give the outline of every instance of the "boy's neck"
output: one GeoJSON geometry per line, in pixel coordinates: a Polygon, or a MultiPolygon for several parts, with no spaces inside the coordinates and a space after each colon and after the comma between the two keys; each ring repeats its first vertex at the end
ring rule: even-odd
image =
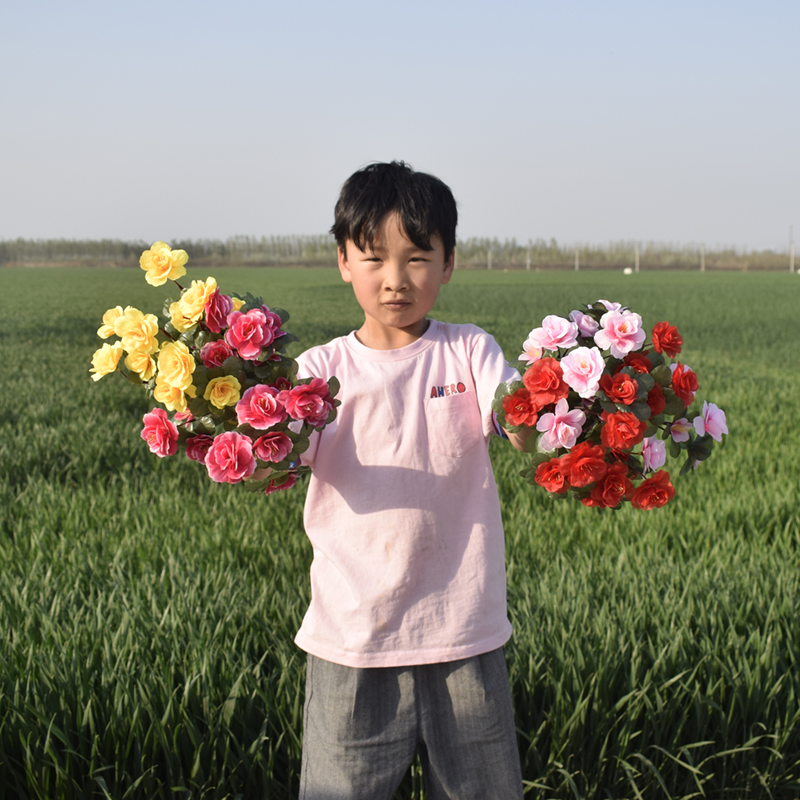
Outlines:
{"type": "Polygon", "coordinates": [[[368,316],[362,327],[355,332],[356,337],[362,344],[371,349],[380,350],[389,350],[400,349],[413,343],[423,336],[429,327],[430,320],[425,318],[405,328],[391,328],[381,325],[376,325],[368,316]]]}

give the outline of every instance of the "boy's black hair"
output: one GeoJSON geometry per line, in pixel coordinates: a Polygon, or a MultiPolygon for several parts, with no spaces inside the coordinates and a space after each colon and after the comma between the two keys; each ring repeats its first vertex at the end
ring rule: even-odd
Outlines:
{"type": "Polygon", "coordinates": [[[346,241],[350,240],[363,252],[366,247],[373,248],[378,227],[387,214],[397,211],[407,237],[419,248],[432,251],[431,236],[438,234],[444,243],[445,259],[449,258],[456,245],[457,206],[453,195],[446,183],[431,175],[415,171],[401,160],[388,163],[374,163],[354,173],[344,184],[335,207],[335,222],[331,229],[339,247],[344,250],[346,241]]]}

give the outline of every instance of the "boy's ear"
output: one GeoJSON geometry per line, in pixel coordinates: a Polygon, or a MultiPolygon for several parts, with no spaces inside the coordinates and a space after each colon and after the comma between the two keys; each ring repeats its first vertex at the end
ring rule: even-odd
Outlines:
{"type": "Polygon", "coordinates": [[[348,282],[352,282],[352,279],[347,261],[346,249],[342,247],[337,247],[337,253],[338,267],[343,281],[348,282]]]}
{"type": "Polygon", "coordinates": [[[454,248],[449,257],[445,262],[442,280],[442,284],[448,283],[452,276],[454,270],[455,262],[455,250],[454,248]]]}

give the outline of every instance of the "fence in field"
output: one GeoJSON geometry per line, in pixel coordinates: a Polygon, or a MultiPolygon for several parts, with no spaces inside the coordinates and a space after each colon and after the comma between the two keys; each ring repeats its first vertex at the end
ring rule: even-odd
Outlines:
{"type": "MultiPolygon", "coordinates": [[[[559,244],[554,238],[547,241],[541,238],[522,243],[514,239],[476,237],[459,240],[456,249],[456,266],[460,269],[573,270],[665,270],[794,271],[794,243],[790,243],[788,251],[768,250],[751,250],[727,246],[708,248],[703,244],[680,245],[671,243],[624,241],[605,244],[559,244]]],[[[191,267],[265,266],[336,266],[336,243],[330,235],[294,235],[262,237],[238,236],[225,239],[172,240],[171,247],[189,252],[191,267]]],[[[103,266],[132,267],[137,265],[140,253],[151,245],[146,241],[41,239],[20,239],[0,240],[0,266],[103,266]]]]}

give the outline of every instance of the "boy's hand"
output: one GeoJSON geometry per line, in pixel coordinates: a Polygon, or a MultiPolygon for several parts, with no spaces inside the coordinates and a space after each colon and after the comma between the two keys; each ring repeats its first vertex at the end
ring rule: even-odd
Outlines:
{"type": "Polygon", "coordinates": [[[519,451],[525,452],[525,444],[532,432],[532,428],[524,428],[523,430],[513,433],[503,429],[513,447],[519,451]]]}

